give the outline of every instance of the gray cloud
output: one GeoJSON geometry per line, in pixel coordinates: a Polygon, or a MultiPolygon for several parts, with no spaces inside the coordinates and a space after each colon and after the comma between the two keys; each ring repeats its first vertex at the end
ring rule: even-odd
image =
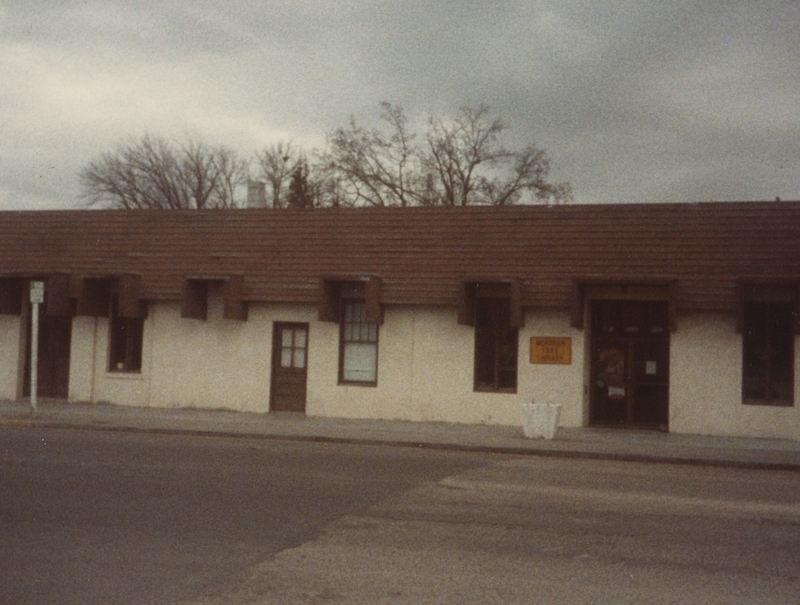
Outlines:
{"type": "Polygon", "coordinates": [[[578,202],[689,201],[716,199],[800,199],[800,41],[800,4],[793,1],[738,2],[556,1],[410,1],[401,3],[219,0],[179,1],[0,1],[0,209],[74,206],[78,193],[77,173],[92,157],[146,131],[171,137],[191,133],[234,147],[244,154],[282,138],[310,147],[324,144],[325,135],[353,115],[366,123],[375,118],[380,100],[401,103],[413,120],[422,121],[429,112],[449,113],[466,104],[488,103],[509,125],[509,145],[536,143],[550,152],[554,180],[571,180],[578,202]]]}

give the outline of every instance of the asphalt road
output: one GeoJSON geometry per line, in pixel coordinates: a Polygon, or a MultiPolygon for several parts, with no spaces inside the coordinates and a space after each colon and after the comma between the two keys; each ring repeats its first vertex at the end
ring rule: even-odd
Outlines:
{"type": "Polygon", "coordinates": [[[294,442],[154,435],[116,432],[0,427],[0,603],[17,605],[50,603],[91,604],[166,604],[196,596],[220,593],[234,586],[248,568],[275,553],[315,538],[329,523],[345,515],[356,514],[426,481],[434,481],[479,462],[475,457],[400,448],[337,446],[294,442]]]}
{"type": "Polygon", "coordinates": [[[0,426],[0,603],[174,603],[198,605],[289,603],[398,603],[419,605],[453,603],[618,604],[635,603],[796,605],[800,600],[800,473],[430,451],[406,448],[238,439],[182,437],[96,431],[52,430],[0,426]]]}

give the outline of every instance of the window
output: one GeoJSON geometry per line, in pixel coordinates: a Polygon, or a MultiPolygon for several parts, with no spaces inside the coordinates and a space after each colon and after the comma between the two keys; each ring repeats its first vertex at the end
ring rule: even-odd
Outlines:
{"type": "Polygon", "coordinates": [[[112,300],[109,341],[109,372],[118,372],[136,373],[141,371],[142,362],[143,318],[124,318],[118,316],[118,300],[116,296],[112,300]]]}
{"type": "Polygon", "coordinates": [[[794,303],[782,301],[747,300],[744,304],[743,345],[743,402],[747,404],[786,406],[793,406],[794,364],[794,303]]]}
{"type": "Polygon", "coordinates": [[[377,385],[378,324],[366,322],[366,304],[362,301],[343,301],[340,340],[340,383],[347,383],[369,385],[377,385]]]}
{"type": "Polygon", "coordinates": [[[475,360],[474,387],[476,391],[497,391],[516,392],[517,378],[518,330],[510,325],[510,299],[506,297],[478,297],[475,302],[475,360]]]}

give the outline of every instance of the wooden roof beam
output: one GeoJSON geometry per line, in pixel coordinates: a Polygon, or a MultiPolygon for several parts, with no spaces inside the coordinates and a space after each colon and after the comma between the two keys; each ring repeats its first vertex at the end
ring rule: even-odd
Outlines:
{"type": "Polygon", "coordinates": [[[47,315],[65,317],[73,315],[73,305],[70,296],[70,289],[71,275],[63,273],[54,273],[47,276],[45,287],[45,312],[47,315]]]}
{"type": "Polygon", "coordinates": [[[148,310],[147,302],[140,298],[142,277],[138,274],[124,274],[118,278],[117,282],[118,296],[118,315],[123,318],[146,318],[148,310]]]}
{"type": "Polygon", "coordinates": [[[669,331],[674,333],[677,329],[677,299],[678,281],[673,279],[663,280],[613,280],[588,278],[586,279],[573,279],[571,284],[570,301],[570,326],[583,331],[585,322],[584,318],[587,288],[604,286],[633,287],[639,286],[650,287],[666,287],[665,299],[668,305],[668,325],[669,331]]]}
{"type": "Polygon", "coordinates": [[[112,280],[108,278],[81,278],[79,287],[79,291],[77,305],[77,315],[81,316],[104,317],[110,317],[110,309],[112,286],[112,280]]]}
{"type": "Polygon", "coordinates": [[[248,308],[247,303],[243,300],[244,294],[245,280],[243,275],[229,276],[223,283],[223,318],[241,321],[246,321],[248,318],[248,308]]]}
{"type": "Polygon", "coordinates": [[[185,278],[182,289],[181,308],[181,317],[190,319],[207,320],[208,304],[208,288],[209,280],[205,279],[189,278],[185,278]]]}
{"type": "Polygon", "coordinates": [[[367,322],[382,325],[384,321],[384,310],[381,301],[382,280],[379,276],[370,275],[366,276],[344,276],[324,277],[320,279],[320,284],[318,302],[318,320],[329,322],[339,322],[341,302],[343,291],[350,290],[363,297],[365,305],[366,317],[367,322]]]}
{"type": "Polygon", "coordinates": [[[794,333],[800,336],[800,280],[771,279],[767,277],[757,277],[753,278],[738,278],[736,284],[736,333],[742,333],[744,328],[744,320],[745,302],[749,300],[768,300],[789,302],[793,303],[795,316],[794,333]]]}
{"type": "Polygon", "coordinates": [[[509,298],[510,306],[510,325],[515,328],[522,328],[525,324],[524,295],[522,281],[517,278],[509,280],[498,280],[470,279],[460,282],[458,298],[458,323],[462,325],[475,326],[476,299],[480,297],[498,297],[509,298]]]}

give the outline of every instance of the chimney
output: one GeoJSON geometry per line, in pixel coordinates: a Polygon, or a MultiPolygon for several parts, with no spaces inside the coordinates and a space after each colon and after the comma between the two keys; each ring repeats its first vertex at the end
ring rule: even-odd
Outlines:
{"type": "Polygon", "coordinates": [[[249,208],[267,208],[266,189],[266,183],[261,181],[248,180],[247,200],[246,207],[249,208]]]}

